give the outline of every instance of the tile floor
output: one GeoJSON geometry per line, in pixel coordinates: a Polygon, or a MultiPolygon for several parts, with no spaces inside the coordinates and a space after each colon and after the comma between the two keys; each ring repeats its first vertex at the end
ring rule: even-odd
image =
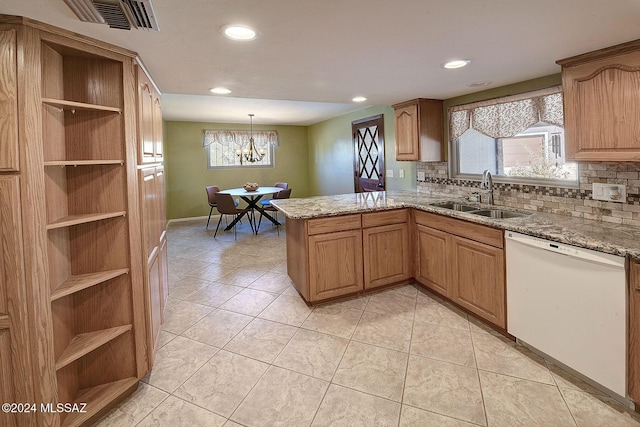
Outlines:
{"type": "Polygon", "coordinates": [[[205,231],[205,220],[172,223],[169,228],[170,295],[153,371],[144,378],[136,392],[97,423],[101,426],[395,426],[616,426],[640,426],[640,417],[522,347],[492,332],[470,317],[414,285],[407,285],[344,301],[309,308],[297,294],[286,274],[286,255],[284,230],[278,235],[271,225],[264,226],[258,236],[251,235],[247,222],[239,227],[237,242],[229,231],[213,239],[213,230],[205,231]]]}

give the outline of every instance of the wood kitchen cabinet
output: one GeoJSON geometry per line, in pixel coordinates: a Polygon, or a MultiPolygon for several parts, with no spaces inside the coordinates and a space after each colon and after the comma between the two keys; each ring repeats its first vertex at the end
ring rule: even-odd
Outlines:
{"type": "MultiPolygon", "coordinates": [[[[27,312],[24,302],[26,294],[23,260],[22,227],[20,209],[20,176],[0,176],[0,241],[2,245],[0,249],[0,403],[11,402],[33,402],[34,394],[32,377],[30,372],[28,343],[30,331],[27,322],[27,312]]],[[[4,426],[35,425],[35,413],[16,414],[3,412],[0,416],[0,424],[4,426]]]]}
{"type": "Polygon", "coordinates": [[[562,73],[564,104],[565,142],[567,158],[580,161],[640,161],[640,124],[637,119],[640,115],[640,40],[639,40],[556,61],[562,66],[562,73]]]}
{"type": "Polygon", "coordinates": [[[628,393],[637,405],[640,404],[640,260],[636,260],[632,259],[629,263],[629,338],[629,356],[628,379],[628,393]]]}
{"type": "Polygon", "coordinates": [[[137,64],[136,68],[137,90],[138,112],[138,160],[139,164],[159,162],[163,161],[162,115],[160,95],[153,82],[141,66],[137,64]]]}
{"type": "Polygon", "coordinates": [[[450,245],[451,236],[445,232],[418,224],[417,223],[415,237],[416,241],[415,246],[415,277],[421,284],[446,297],[451,298],[451,289],[449,273],[447,268],[448,262],[448,249],[450,245]]]}
{"type": "Polygon", "coordinates": [[[370,289],[394,283],[405,281],[412,277],[409,231],[409,209],[402,209],[380,212],[366,213],[362,215],[362,229],[364,264],[364,289],[370,289]]]}
{"type": "Polygon", "coordinates": [[[363,254],[362,243],[361,214],[303,220],[287,219],[286,224],[287,234],[287,265],[288,273],[301,295],[309,302],[313,302],[345,295],[356,293],[363,290],[363,254]]]}
{"type": "Polygon", "coordinates": [[[417,210],[413,212],[416,225],[416,244],[415,277],[418,282],[455,302],[461,306],[501,328],[506,329],[505,261],[504,256],[503,232],[499,229],[417,210]]]}
{"type": "Polygon", "coordinates": [[[145,298],[147,331],[147,342],[149,366],[153,365],[154,355],[163,321],[165,303],[168,295],[168,279],[166,245],[165,190],[163,156],[162,111],[159,92],[153,81],[145,71],[138,58],[135,69],[137,82],[138,118],[137,116],[139,177],[141,216],[141,225],[145,298]]]}
{"type": "Polygon", "coordinates": [[[443,103],[441,100],[425,99],[421,98],[394,105],[396,152],[396,161],[444,161],[443,103]]]}
{"type": "Polygon", "coordinates": [[[451,288],[451,296],[454,301],[481,317],[506,330],[505,258],[503,249],[456,236],[452,239],[450,264],[452,273],[451,288]]]}
{"type": "Polygon", "coordinates": [[[150,350],[148,356],[150,366],[152,366],[156,347],[163,320],[164,307],[168,293],[168,281],[166,245],[166,222],[164,212],[164,167],[148,167],[139,170],[140,178],[139,177],[141,202],[141,223],[144,272],[145,297],[147,326],[147,345],[150,350]]]}
{"type": "Polygon", "coordinates": [[[0,171],[16,171],[19,169],[18,148],[18,105],[17,101],[18,97],[17,76],[17,29],[6,26],[0,26],[0,171]]]}

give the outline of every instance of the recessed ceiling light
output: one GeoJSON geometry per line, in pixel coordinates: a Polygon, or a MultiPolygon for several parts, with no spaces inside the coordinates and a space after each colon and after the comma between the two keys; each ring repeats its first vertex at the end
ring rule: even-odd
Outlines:
{"type": "Polygon", "coordinates": [[[471,63],[471,61],[466,59],[462,59],[464,60],[454,60],[447,62],[442,65],[445,69],[452,69],[461,68],[466,66],[471,63]]]}
{"type": "Polygon", "coordinates": [[[487,86],[492,83],[490,82],[492,81],[476,81],[478,82],[473,82],[466,85],[469,87],[480,87],[487,86]]]}
{"type": "Polygon", "coordinates": [[[357,96],[352,99],[353,102],[363,102],[367,100],[367,98],[362,96],[357,96]]]}
{"type": "Polygon", "coordinates": [[[223,87],[215,87],[210,89],[210,92],[216,94],[225,95],[223,94],[228,94],[232,92],[231,90],[223,87]]]}
{"type": "Polygon", "coordinates": [[[225,25],[220,28],[220,32],[227,38],[232,40],[247,41],[255,40],[258,36],[258,31],[252,28],[245,25],[235,24],[228,24],[230,25],[225,25]]]}

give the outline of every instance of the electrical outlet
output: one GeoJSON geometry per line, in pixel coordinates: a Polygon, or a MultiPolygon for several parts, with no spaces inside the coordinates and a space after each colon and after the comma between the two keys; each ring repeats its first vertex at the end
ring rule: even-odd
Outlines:
{"type": "Polygon", "coordinates": [[[386,170],[386,177],[389,178],[393,178],[394,174],[393,175],[393,170],[386,170]]]}
{"type": "Polygon", "coordinates": [[[405,169],[399,169],[399,178],[403,178],[405,177],[404,170],[405,169]]]}
{"type": "Polygon", "coordinates": [[[420,181],[425,181],[426,178],[425,173],[426,172],[420,171],[418,172],[417,173],[417,180],[420,181]]]}
{"type": "Polygon", "coordinates": [[[626,201],[626,185],[621,184],[592,183],[592,199],[599,200],[624,203],[626,201]]]}

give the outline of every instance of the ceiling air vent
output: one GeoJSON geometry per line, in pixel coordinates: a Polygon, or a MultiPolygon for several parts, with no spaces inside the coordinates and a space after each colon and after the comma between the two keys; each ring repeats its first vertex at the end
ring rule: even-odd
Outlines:
{"type": "Polygon", "coordinates": [[[108,24],[112,28],[131,30],[131,28],[141,28],[158,31],[159,29],[151,1],[152,0],[64,0],[69,7],[82,21],[108,24]]]}

